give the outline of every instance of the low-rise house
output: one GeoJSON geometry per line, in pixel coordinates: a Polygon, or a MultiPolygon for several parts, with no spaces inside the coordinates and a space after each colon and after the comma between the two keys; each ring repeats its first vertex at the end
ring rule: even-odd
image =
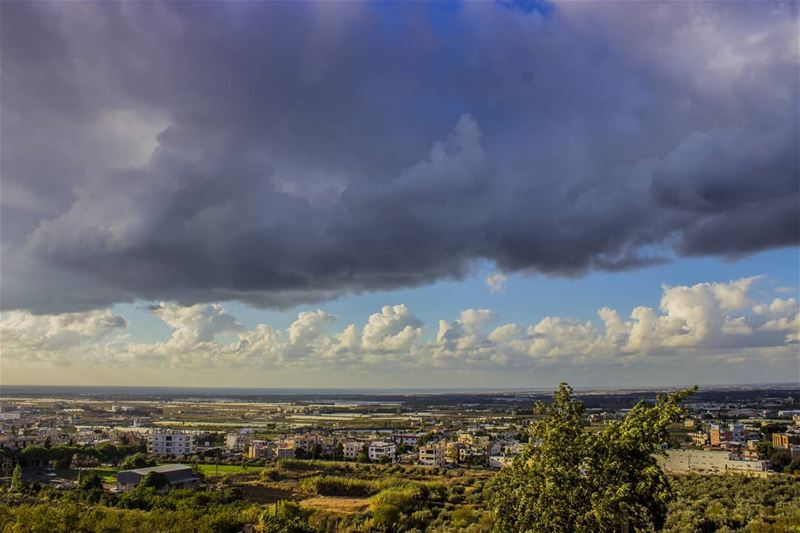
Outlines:
{"type": "Polygon", "coordinates": [[[459,449],[459,463],[478,464],[478,463],[485,464],[487,455],[485,448],[476,446],[466,446],[459,449]]]}
{"type": "Polygon", "coordinates": [[[128,492],[133,490],[149,473],[153,472],[161,474],[169,481],[170,488],[189,488],[194,487],[198,484],[199,480],[195,475],[190,466],[179,464],[165,464],[152,467],[121,471],[117,473],[117,488],[119,492],[128,492]]]}
{"type": "Polygon", "coordinates": [[[500,440],[492,443],[489,449],[490,455],[494,456],[498,455],[507,456],[513,456],[519,454],[525,445],[517,441],[500,440]]]}
{"type": "Polygon", "coordinates": [[[336,442],[335,437],[324,435],[316,432],[297,435],[293,437],[295,448],[301,449],[307,453],[312,453],[315,448],[320,450],[321,454],[326,455],[331,455],[335,452],[336,442]]]}
{"type": "Polygon", "coordinates": [[[490,456],[489,461],[489,467],[494,468],[501,468],[510,465],[513,461],[514,457],[508,456],[494,455],[496,456],[490,456]]]}
{"type": "Polygon", "coordinates": [[[413,447],[417,445],[422,437],[424,436],[424,433],[396,433],[393,435],[393,439],[396,444],[400,445],[400,444],[413,447]]]}

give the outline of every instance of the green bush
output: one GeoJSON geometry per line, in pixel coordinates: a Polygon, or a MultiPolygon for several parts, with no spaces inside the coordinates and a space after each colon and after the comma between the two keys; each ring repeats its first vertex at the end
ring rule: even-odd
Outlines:
{"type": "Polygon", "coordinates": [[[376,482],[368,480],[356,479],[333,476],[317,476],[319,477],[307,478],[301,484],[301,488],[306,491],[321,495],[331,496],[365,497],[378,492],[379,488],[376,482]]]}
{"type": "Polygon", "coordinates": [[[387,488],[371,498],[370,502],[370,506],[373,510],[384,505],[390,505],[395,507],[402,512],[410,512],[422,505],[427,498],[429,492],[428,488],[422,485],[411,483],[387,488]]]}
{"type": "Polygon", "coordinates": [[[373,522],[376,527],[382,529],[392,529],[399,521],[402,515],[400,509],[390,504],[381,504],[373,509],[373,522]]]}
{"type": "Polygon", "coordinates": [[[284,478],[279,468],[264,468],[260,474],[261,479],[271,481],[279,481],[284,478]]]}

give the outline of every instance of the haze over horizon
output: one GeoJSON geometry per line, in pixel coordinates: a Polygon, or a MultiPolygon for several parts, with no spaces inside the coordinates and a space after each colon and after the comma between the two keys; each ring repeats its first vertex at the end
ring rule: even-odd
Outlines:
{"type": "Polygon", "coordinates": [[[0,168],[0,384],[373,388],[553,387],[561,380],[582,388],[800,382],[800,102],[798,2],[602,3],[559,1],[400,3],[320,2],[40,2],[0,3],[0,168]]]}

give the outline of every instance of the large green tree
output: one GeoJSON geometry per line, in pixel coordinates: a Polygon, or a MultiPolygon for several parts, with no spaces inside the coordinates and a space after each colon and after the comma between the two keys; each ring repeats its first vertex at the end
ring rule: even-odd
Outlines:
{"type": "Polygon", "coordinates": [[[662,529],[666,519],[668,503],[673,496],[668,479],[656,462],[656,455],[660,453],[668,438],[668,427],[685,413],[681,401],[694,392],[694,388],[659,397],[654,404],[639,402],[622,421],[611,422],[598,432],[585,431],[583,419],[584,408],[581,402],[573,398],[572,388],[562,383],[550,405],[538,401],[534,409],[537,419],[532,425],[529,444],[510,466],[501,470],[496,477],[491,492],[491,501],[495,514],[495,530],[503,532],[584,532],[649,531],[662,529]]]}

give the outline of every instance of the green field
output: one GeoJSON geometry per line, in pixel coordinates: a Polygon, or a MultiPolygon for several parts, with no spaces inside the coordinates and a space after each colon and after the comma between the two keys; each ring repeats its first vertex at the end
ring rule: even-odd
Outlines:
{"type": "MultiPolygon", "coordinates": [[[[82,469],[83,475],[87,475],[93,472],[97,473],[101,478],[103,483],[116,483],[116,473],[119,469],[112,467],[93,467],[91,468],[86,468],[82,469]]],[[[55,471],[59,478],[72,480],[76,480],[78,476],[79,470],[75,469],[56,469],[55,471]]]]}
{"type": "Polygon", "coordinates": [[[217,475],[248,473],[258,473],[264,468],[261,466],[253,466],[231,465],[222,464],[218,465],[212,464],[199,464],[196,465],[203,474],[209,477],[217,475]]]}

